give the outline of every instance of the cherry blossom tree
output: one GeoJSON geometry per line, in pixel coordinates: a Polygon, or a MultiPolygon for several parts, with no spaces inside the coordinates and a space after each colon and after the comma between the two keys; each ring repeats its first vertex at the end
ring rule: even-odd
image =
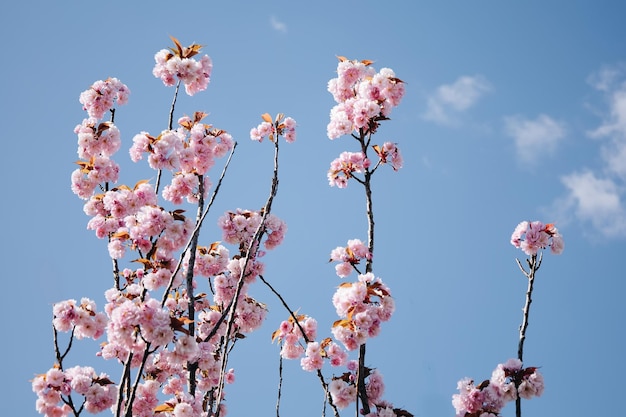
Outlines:
{"type": "MultiPolygon", "coordinates": [[[[116,111],[129,100],[130,89],[115,77],[97,81],[78,98],[88,116],[73,130],[78,138],[78,167],[71,175],[71,190],[83,201],[88,227],[100,239],[106,239],[112,274],[112,285],[105,293],[106,303],[101,311],[91,298],[61,300],[53,306],[53,367],[32,380],[37,412],[52,417],[109,411],[115,416],[217,416],[227,415],[227,385],[235,382],[235,368],[229,357],[234,348],[264,323],[268,306],[254,297],[255,283],[267,286],[287,313],[271,336],[277,345],[281,371],[275,414],[280,415],[283,360],[299,360],[303,370],[312,373],[320,382],[324,416],[328,409],[336,416],[352,405],[356,416],[382,417],[413,416],[385,399],[384,369],[365,366],[367,341],[377,335],[396,310],[391,287],[374,270],[375,230],[373,178],[380,169],[401,170],[404,161],[395,141],[378,141],[380,131],[405,94],[405,84],[390,68],[374,69],[372,61],[338,57],[337,76],[329,81],[328,90],[335,101],[326,132],[331,141],[344,137],[354,145],[331,162],[327,175],[330,187],[363,187],[365,239],[353,238],[329,251],[336,275],[342,280],[331,300],[338,318],[328,329],[320,329],[314,316],[296,311],[264,275],[265,255],[282,243],[288,226],[272,212],[279,185],[279,144],[296,142],[297,121],[283,114],[261,116],[262,121],[250,130],[250,139],[260,143],[266,140],[274,147],[273,173],[266,201],[257,209],[235,209],[214,216],[221,230],[221,240],[201,235],[238,145],[228,132],[207,122],[208,114],[200,110],[175,118],[179,89],[191,97],[209,87],[213,63],[197,43],[184,48],[175,37],[173,47],[156,52],[152,74],[174,90],[165,130],[153,134],[145,130],[134,135],[128,154],[134,163],[145,163],[156,172],[153,182],[141,179],[130,185],[120,183],[120,166],[114,159],[122,146],[120,129],[115,124],[116,111]],[[121,370],[119,380],[90,366],[65,366],[73,345],[81,339],[103,340],[98,357],[118,364],[121,370]]],[[[523,367],[523,351],[534,279],[546,247],[559,254],[563,249],[563,240],[554,225],[525,221],[516,228],[510,241],[528,255],[526,270],[518,260],[519,267],[529,282],[517,357],[497,366],[489,380],[476,386],[470,378],[461,379],[452,401],[458,416],[497,416],[508,401],[516,401],[517,416],[521,416],[520,398],[530,398],[543,392],[543,379],[536,367],[523,367]]]]}

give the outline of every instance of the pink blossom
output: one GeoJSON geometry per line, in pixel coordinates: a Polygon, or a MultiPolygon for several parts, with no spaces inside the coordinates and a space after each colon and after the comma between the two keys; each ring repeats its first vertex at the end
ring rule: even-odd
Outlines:
{"type": "Polygon", "coordinates": [[[305,353],[305,357],[301,359],[301,365],[304,371],[312,371],[321,369],[323,365],[322,351],[319,342],[309,342],[306,349],[305,353]]]}
{"type": "Polygon", "coordinates": [[[399,105],[405,91],[403,82],[397,78],[391,69],[383,68],[377,74],[369,61],[352,61],[341,57],[337,69],[338,77],[330,80],[328,84],[328,90],[338,104],[331,110],[330,121],[327,127],[327,134],[331,140],[358,130],[365,132],[376,129],[379,121],[389,117],[392,108],[399,105]]]}
{"type": "Polygon", "coordinates": [[[452,403],[457,412],[457,417],[463,417],[468,413],[479,416],[497,416],[507,403],[516,400],[519,396],[526,399],[541,395],[544,389],[543,376],[533,367],[522,369],[522,362],[517,359],[511,359],[506,362],[498,365],[492,374],[491,379],[475,386],[473,380],[466,378],[459,381],[458,385],[459,393],[454,395],[452,403]],[[517,388],[516,383],[520,384],[517,388]]]}
{"type": "Polygon", "coordinates": [[[178,403],[174,408],[173,412],[173,416],[176,417],[192,417],[194,416],[193,409],[191,405],[186,403],[178,403]]]}
{"type": "Polygon", "coordinates": [[[212,70],[212,60],[205,54],[198,62],[188,54],[184,53],[186,49],[193,50],[197,53],[202,48],[198,45],[192,45],[191,47],[182,49],[182,46],[177,50],[172,49],[173,53],[165,49],[161,50],[155,54],[155,66],[153,69],[153,75],[161,79],[165,86],[173,86],[177,78],[184,84],[186,93],[190,96],[206,89],[209,83],[212,70]]]}
{"type": "Polygon", "coordinates": [[[558,254],[562,253],[564,246],[564,241],[554,224],[544,224],[539,221],[528,222],[524,221],[517,225],[512,234],[511,239],[511,244],[518,248],[522,249],[528,256],[536,255],[539,250],[549,247],[554,254],[558,254]]]}
{"type": "Polygon", "coordinates": [[[328,358],[329,356],[331,366],[336,367],[345,365],[347,361],[348,355],[338,344],[332,342],[326,347],[326,351],[328,358]]]}
{"type": "Polygon", "coordinates": [[[283,136],[288,143],[294,143],[296,136],[296,123],[294,119],[290,117],[283,118],[283,115],[278,115],[276,121],[272,123],[267,120],[271,120],[269,115],[265,114],[264,117],[264,121],[250,130],[250,138],[255,141],[262,142],[264,138],[269,138],[269,140],[273,142],[279,136],[283,136]]]}
{"type": "Polygon", "coordinates": [[[97,119],[101,119],[107,111],[112,108],[116,100],[118,104],[122,105],[127,103],[130,92],[127,86],[122,83],[116,78],[108,78],[110,79],[96,81],[89,89],[81,93],[79,100],[83,105],[83,109],[87,111],[90,117],[97,119]]]}
{"type": "Polygon", "coordinates": [[[340,409],[344,409],[351,403],[356,400],[356,388],[353,384],[349,384],[345,381],[341,379],[333,379],[330,383],[328,387],[330,393],[334,404],[340,409]]]}
{"type": "Polygon", "coordinates": [[[384,393],[385,387],[382,375],[380,374],[378,370],[374,370],[369,376],[365,387],[368,398],[371,405],[378,404],[382,399],[384,393]]]}
{"type": "Polygon", "coordinates": [[[110,408],[115,402],[117,395],[117,386],[113,384],[101,384],[96,382],[90,387],[85,395],[85,409],[89,412],[95,414],[110,408]]]}
{"type": "Polygon", "coordinates": [[[235,382],[235,375],[234,370],[235,369],[231,368],[226,372],[224,380],[227,384],[231,384],[235,382]]]}
{"type": "Polygon", "coordinates": [[[354,177],[354,173],[363,173],[370,165],[370,160],[361,152],[342,152],[338,158],[331,162],[330,168],[327,175],[330,186],[336,186],[340,188],[345,188],[347,185],[347,180],[354,177]]]}
{"type": "Polygon", "coordinates": [[[398,171],[403,165],[403,159],[401,154],[395,143],[389,142],[385,142],[382,147],[374,146],[374,148],[378,155],[382,164],[389,163],[394,171],[398,171]]]}

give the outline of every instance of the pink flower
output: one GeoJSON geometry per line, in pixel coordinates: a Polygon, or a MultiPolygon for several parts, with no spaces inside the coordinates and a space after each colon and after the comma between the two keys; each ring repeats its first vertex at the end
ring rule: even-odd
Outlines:
{"type": "Polygon", "coordinates": [[[327,175],[330,186],[336,186],[340,188],[345,188],[347,185],[347,180],[354,177],[354,173],[363,173],[370,165],[370,160],[361,152],[354,153],[352,152],[342,152],[338,158],[331,162],[330,168],[327,175]]]}
{"type": "Polygon", "coordinates": [[[403,163],[403,159],[401,155],[399,150],[395,144],[391,142],[385,142],[382,147],[382,148],[376,145],[375,144],[374,149],[377,153],[380,159],[380,163],[384,164],[386,163],[390,163],[393,170],[397,171],[402,167],[403,163]]]}
{"type": "Polygon", "coordinates": [[[355,130],[366,132],[376,129],[380,120],[384,120],[391,113],[391,109],[399,104],[404,94],[404,84],[391,69],[383,68],[377,74],[374,68],[370,66],[371,62],[350,60],[341,57],[337,69],[338,77],[330,80],[328,84],[328,90],[338,104],[331,110],[330,121],[327,127],[328,138],[333,139],[349,134],[355,130]]]}
{"type": "Polygon", "coordinates": [[[296,136],[296,123],[294,119],[290,117],[284,118],[283,114],[279,114],[274,122],[271,122],[271,116],[268,114],[264,114],[263,117],[264,121],[256,127],[252,128],[250,132],[250,136],[252,140],[260,142],[267,137],[271,141],[277,140],[277,136],[283,136],[287,143],[294,143],[296,136]]]}
{"type": "Polygon", "coordinates": [[[367,380],[366,387],[365,386],[369,402],[373,405],[377,404],[381,401],[384,393],[385,387],[382,375],[377,371],[379,370],[374,370],[370,375],[367,380]]]}
{"type": "Polygon", "coordinates": [[[209,56],[205,55],[198,62],[192,57],[200,51],[201,47],[195,44],[185,49],[175,40],[176,49],[169,50],[163,49],[155,54],[155,65],[153,69],[153,75],[161,79],[165,86],[173,86],[177,78],[184,84],[186,93],[190,96],[206,89],[209,83],[212,70],[212,62],[209,56]]]}
{"type": "Polygon", "coordinates": [[[511,237],[511,244],[518,248],[522,249],[528,256],[536,255],[539,250],[549,247],[554,254],[558,254],[562,253],[564,246],[564,241],[554,224],[544,224],[539,221],[528,222],[524,221],[517,225],[511,237]]]}
{"type": "Polygon", "coordinates": [[[304,371],[312,371],[321,369],[323,365],[322,351],[320,346],[318,342],[311,342],[307,344],[306,352],[305,350],[306,357],[301,359],[301,365],[304,371]]]}
{"type": "Polygon", "coordinates": [[[108,78],[110,79],[96,81],[89,89],[81,93],[79,100],[83,107],[88,113],[90,118],[101,119],[106,112],[113,108],[114,102],[122,105],[127,103],[130,92],[127,86],[122,83],[116,78],[108,78]]]}
{"type": "Polygon", "coordinates": [[[330,382],[328,388],[330,393],[334,404],[340,409],[346,408],[349,404],[356,400],[356,388],[353,384],[349,384],[345,381],[341,379],[335,379],[330,382]]]}

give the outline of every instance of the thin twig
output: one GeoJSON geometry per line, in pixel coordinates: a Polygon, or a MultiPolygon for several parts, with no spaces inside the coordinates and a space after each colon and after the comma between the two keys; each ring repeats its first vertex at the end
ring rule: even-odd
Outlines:
{"type": "MultiPolygon", "coordinates": [[[[310,340],[306,334],[299,321],[293,309],[290,308],[285,300],[265,278],[261,275],[259,275],[260,280],[277,296],[294,321],[295,324],[298,328],[303,336],[304,341],[308,344],[310,340]]],[[[317,375],[319,379],[325,394],[325,401],[329,401],[328,402],[333,409],[335,417],[339,417],[339,412],[336,406],[333,402],[329,391],[328,390],[328,386],[322,373],[321,370],[317,370],[317,375]]]]}
{"type": "Polygon", "coordinates": [[[249,262],[256,257],[256,253],[259,249],[262,237],[265,232],[265,223],[267,218],[271,212],[272,203],[278,189],[278,166],[279,144],[278,136],[274,142],[275,151],[274,154],[274,169],[270,193],[265,205],[262,210],[262,217],[258,227],[249,244],[241,271],[228,313],[227,329],[225,333],[226,337],[224,342],[222,360],[222,368],[220,374],[220,381],[218,385],[217,405],[216,406],[215,417],[219,417],[226,364],[226,355],[230,340],[230,336],[236,316],[237,303],[243,287],[249,262]]]}
{"type": "MultiPolygon", "coordinates": [[[[521,270],[528,280],[528,285],[526,293],[525,304],[523,310],[523,318],[519,330],[518,358],[523,365],[523,355],[524,343],[526,338],[526,334],[529,322],[529,317],[530,307],[532,303],[532,296],[535,274],[539,267],[541,262],[542,256],[537,257],[537,254],[534,254],[526,261],[529,266],[529,270],[527,271],[523,268],[519,259],[516,259],[517,263],[521,270]]],[[[516,401],[516,417],[521,417],[521,399],[518,394],[516,401]]],[[[515,381],[517,389],[520,381],[515,381]]]]}
{"type": "Polygon", "coordinates": [[[209,212],[214,202],[231,161],[234,154],[237,142],[235,142],[227,160],[217,183],[209,201],[199,221],[196,225],[187,243],[180,256],[176,267],[171,276],[167,287],[163,295],[161,306],[164,306],[168,298],[169,292],[171,291],[176,275],[181,269],[186,252],[190,247],[194,238],[199,232],[204,220],[209,212]]]}
{"type": "MultiPolygon", "coordinates": [[[[186,280],[186,288],[188,301],[188,314],[189,324],[188,329],[189,335],[195,335],[195,317],[194,276],[194,271],[199,234],[194,232],[189,251],[189,257],[186,280]]],[[[195,174],[198,181],[198,204],[196,220],[196,225],[201,222],[204,206],[204,176],[199,174],[195,174]]],[[[195,374],[198,368],[198,361],[193,362],[189,361],[187,365],[188,373],[188,390],[190,395],[195,396],[196,384],[195,374]]]]}
{"type": "Polygon", "coordinates": [[[280,405],[282,389],[283,375],[283,358],[280,354],[279,357],[279,379],[277,392],[276,411],[276,417],[280,417],[280,405]]]}

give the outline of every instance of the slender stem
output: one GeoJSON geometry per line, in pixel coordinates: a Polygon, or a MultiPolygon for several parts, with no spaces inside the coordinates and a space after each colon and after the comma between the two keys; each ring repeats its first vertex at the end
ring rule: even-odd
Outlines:
{"type": "MultiPolygon", "coordinates": [[[[301,325],[296,316],[295,312],[290,308],[285,300],[265,278],[261,275],[259,275],[260,280],[277,296],[294,321],[295,325],[299,328],[304,340],[307,345],[310,341],[304,330],[301,325]]],[[[339,417],[339,412],[335,404],[333,403],[332,398],[328,390],[328,386],[322,373],[321,370],[317,370],[317,376],[321,383],[323,389],[325,393],[325,397],[328,402],[332,408],[334,413],[334,417],[339,417]]]]}
{"type": "Polygon", "coordinates": [[[121,413],[122,404],[124,397],[124,393],[125,389],[127,398],[130,394],[129,390],[128,392],[130,377],[130,369],[133,353],[129,352],[122,371],[122,376],[119,385],[116,404],[117,404],[116,411],[116,417],[120,417],[121,413]]]}
{"type": "Polygon", "coordinates": [[[181,253],[177,266],[173,272],[167,287],[163,295],[161,306],[164,306],[167,301],[170,291],[171,291],[176,274],[180,271],[186,252],[190,247],[195,237],[199,232],[202,226],[203,222],[210,210],[220,189],[222,183],[235,151],[237,143],[235,142],[227,161],[223,169],[217,184],[205,209],[200,220],[196,225],[185,247],[181,253]]]}
{"type": "Polygon", "coordinates": [[[274,169],[270,193],[266,202],[262,210],[262,217],[258,227],[249,244],[233,298],[231,301],[228,316],[227,326],[223,348],[222,363],[222,368],[220,374],[220,381],[218,385],[217,405],[216,406],[215,417],[219,417],[220,407],[224,382],[224,377],[227,363],[226,359],[232,331],[236,316],[236,311],[246,275],[247,268],[250,262],[255,258],[261,242],[262,237],[265,232],[265,226],[266,220],[271,212],[272,204],[278,189],[278,166],[279,144],[279,137],[275,138],[274,145],[275,150],[274,155],[274,169]]]}
{"type": "Polygon", "coordinates": [[[168,123],[168,129],[171,130],[173,129],[173,119],[176,101],[177,101],[177,96],[179,91],[180,83],[181,85],[181,80],[179,79],[176,85],[174,95],[170,109],[168,123]]]}
{"type": "MultiPolygon", "coordinates": [[[[368,249],[371,257],[367,259],[365,272],[368,273],[372,272],[373,268],[374,240],[374,232],[375,226],[373,208],[373,202],[371,184],[372,171],[367,167],[364,174],[364,183],[366,202],[366,211],[368,223],[368,249]]],[[[366,415],[370,413],[369,401],[365,386],[365,362],[366,346],[364,342],[359,348],[359,352],[357,376],[357,394],[361,401],[363,409],[363,414],[366,415]]],[[[367,151],[371,138],[371,134],[366,134],[361,131],[359,140],[363,154],[367,159],[367,151]]],[[[359,407],[359,402],[357,399],[356,404],[356,417],[359,417],[360,412],[359,407]]]]}
{"type": "MultiPolygon", "coordinates": [[[[519,267],[528,280],[528,285],[526,293],[525,304],[523,310],[523,318],[519,330],[518,354],[518,358],[523,365],[523,352],[529,320],[530,307],[532,303],[532,294],[534,286],[534,280],[536,271],[538,270],[541,263],[541,254],[538,259],[537,254],[533,254],[530,259],[527,259],[527,263],[529,267],[528,272],[524,269],[519,260],[516,260],[519,267]]],[[[516,401],[516,417],[521,417],[521,399],[518,394],[516,401]]],[[[516,389],[520,381],[516,381],[516,389]]]]}
{"type": "MultiPolygon", "coordinates": [[[[197,246],[199,233],[194,233],[189,250],[189,258],[186,279],[186,287],[187,297],[189,301],[188,308],[188,314],[189,324],[188,329],[189,335],[195,335],[195,302],[193,281],[197,246]]],[[[196,225],[201,222],[204,206],[204,176],[197,174],[196,177],[198,181],[198,203],[196,221],[196,225]]],[[[196,384],[196,372],[198,368],[198,361],[193,362],[188,362],[187,366],[188,372],[188,389],[190,395],[195,396],[196,384]]]]}
{"type": "MultiPolygon", "coordinates": [[[[143,370],[146,363],[147,359],[150,354],[150,343],[147,343],[144,349],[144,353],[138,370],[135,379],[135,381],[130,392],[127,403],[125,417],[132,417],[132,406],[133,406],[139,384],[142,378],[143,370]]],[[[129,362],[130,364],[130,357],[129,362]]]]}
{"type": "Polygon", "coordinates": [[[279,378],[277,394],[276,411],[276,417],[280,417],[280,403],[282,390],[283,374],[283,357],[279,355],[279,378]]]}

